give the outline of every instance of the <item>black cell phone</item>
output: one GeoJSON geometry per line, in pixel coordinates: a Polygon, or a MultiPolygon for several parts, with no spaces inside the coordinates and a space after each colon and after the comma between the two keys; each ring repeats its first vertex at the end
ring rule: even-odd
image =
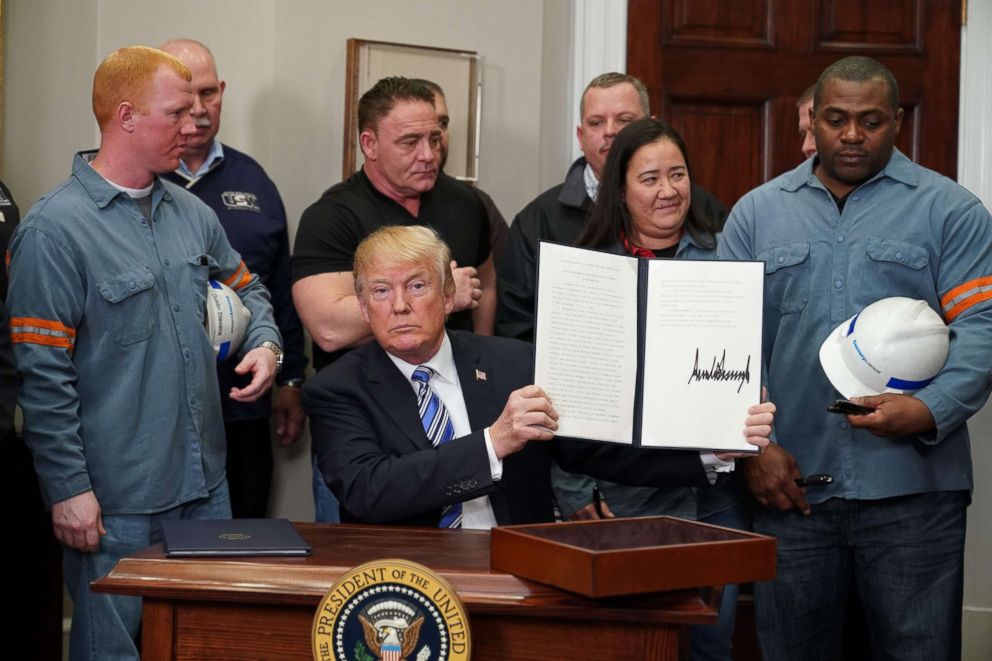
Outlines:
{"type": "Polygon", "coordinates": [[[874,408],[857,404],[847,399],[837,399],[834,403],[826,409],[832,413],[857,415],[861,415],[873,412],[874,408]]]}
{"type": "Polygon", "coordinates": [[[831,484],[833,480],[832,476],[828,474],[814,474],[795,479],[796,484],[801,487],[808,487],[823,486],[831,484]]]}

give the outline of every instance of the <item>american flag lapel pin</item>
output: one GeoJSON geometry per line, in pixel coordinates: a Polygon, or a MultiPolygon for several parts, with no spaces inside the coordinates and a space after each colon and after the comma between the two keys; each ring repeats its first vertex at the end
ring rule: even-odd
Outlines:
{"type": "Polygon", "coordinates": [[[475,369],[475,377],[477,381],[486,381],[487,379],[487,373],[478,369],[475,369]]]}

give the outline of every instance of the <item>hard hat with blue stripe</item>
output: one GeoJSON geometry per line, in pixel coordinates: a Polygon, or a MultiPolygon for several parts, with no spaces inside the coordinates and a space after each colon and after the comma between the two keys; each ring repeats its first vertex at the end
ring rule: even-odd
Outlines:
{"type": "Polygon", "coordinates": [[[215,352],[218,362],[222,362],[237,352],[244,338],[251,314],[234,290],[222,283],[212,279],[208,281],[205,323],[207,332],[215,352]]]}
{"type": "Polygon", "coordinates": [[[899,297],[891,297],[874,302],[836,328],[823,343],[819,353],[821,365],[831,383],[846,398],[880,394],[884,392],[908,394],[922,389],[936,377],[946,361],[949,345],[949,330],[941,318],[925,301],[899,297]]]}

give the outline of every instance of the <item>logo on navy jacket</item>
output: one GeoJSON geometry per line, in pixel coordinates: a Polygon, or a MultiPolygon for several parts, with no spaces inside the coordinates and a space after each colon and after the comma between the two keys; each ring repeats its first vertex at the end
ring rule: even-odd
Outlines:
{"type": "Polygon", "coordinates": [[[222,194],[222,200],[228,209],[236,209],[259,212],[261,211],[257,203],[257,196],[251,193],[230,191],[227,191],[222,194]]]}

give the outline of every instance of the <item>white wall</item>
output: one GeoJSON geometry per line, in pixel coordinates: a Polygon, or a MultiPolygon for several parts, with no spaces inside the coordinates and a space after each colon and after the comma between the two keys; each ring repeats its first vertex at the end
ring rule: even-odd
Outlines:
{"type": "MultiPolygon", "coordinates": [[[[88,106],[92,73],[102,57],[119,46],[135,43],[155,44],[171,36],[184,35],[205,41],[215,53],[220,75],[228,81],[221,139],[254,155],[269,171],[282,191],[292,223],[325,188],[339,180],[342,142],[345,39],[353,37],[475,50],[482,54],[484,92],[481,183],[509,218],[543,188],[538,166],[541,149],[561,150],[562,136],[546,137],[541,129],[543,93],[554,96],[567,88],[567,33],[557,25],[550,40],[543,39],[545,4],[528,0],[438,0],[361,2],[354,0],[215,0],[208,2],[186,0],[8,0],[4,3],[6,108],[3,159],[5,177],[20,201],[32,200],[67,175],[72,150],[95,146],[98,135],[88,106]]],[[[564,0],[548,0],[551,17],[568,16],[564,0]]],[[[560,177],[568,163],[549,163],[548,186],[560,177]]]]}
{"type": "Polygon", "coordinates": [[[4,179],[24,214],[32,201],[69,173],[72,151],[95,146],[95,125],[89,103],[96,50],[97,24],[90,5],[70,1],[34,3],[8,0],[3,5],[4,120],[3,125],[3,169],[4,179]]]}
{"type": "MultiPolygon", "coordinates": [[[[539,191],[543,191],[562,182],[568,164],[572,161],[571,146],[577,143],[574,130],[578,116],[571,113],[569,88],[574,77],[570,57],[573,47],[570,31],[570,3],[563,0],[545,0],[544,5],[544,14],[542,56],[542,76],[540,125],[541,147],[539,157],[539,191]]],[[[504,211],[507,221],[511,222],[519,207],[508,214],[504,211]]]]}
{"type": "MultiPolygon", "coordinates": [[[[988,209],[992,207],[992,126],[989,121],[989,109],[992,105],[992,72],[988,66],[992,58],[992,3],[987,0],[972,0],[968,5],[968,22],[962,32],[961,80],[959,146],[959,182],[980,197],[988,209]]],[[[992,659],[992,525],[992,489],[989,470],[992,465],[992,402],[969,422],[972,439],[972,453],[975,470],[975,487],[972,504],[969,510],[965,562],[966,576],[963,621],[963,658],[968,659],[992,659]]]]}

